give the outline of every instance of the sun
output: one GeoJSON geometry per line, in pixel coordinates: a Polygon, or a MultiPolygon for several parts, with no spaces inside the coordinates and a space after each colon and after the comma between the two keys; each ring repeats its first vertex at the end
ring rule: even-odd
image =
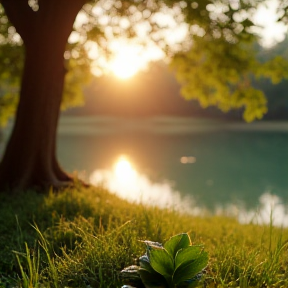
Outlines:
{"type": "Polygon", "coordinates": [[[117,51],[114,52],[115,54],[113,58],[109,64],[109,68],[112,73],[117,77],[121,79],[126,79],[130,78],[136,74],[147,65],[147,61],[142,58],[141,59],[141,54],[139,48],[139,47],[131,45],[130,46],[126,45],[123,45],[119,46],[117,51]]]}
{"type": "Polygon", "coordinates": [[[107,47],[107,51],[109,51],[109,55],[113,55],[110,57],[106,57],[100,54],[95,43],[90,43],[86,45],[88,50],[88,54],[91,60],[91,72],[96,76],[109,75],[114,74],[117,78],[125,80],[130,78],[137,74],[140,71],[146,70],[148,67],[150,62],[158,61],[164,58],[164,53],[156,44],[152,43],[145,44],[134,41],[128,41],[124,39],[114,39],[109,43],[109,47],[107,47]]]}
{"type": "Polygon", "coordinates": [[[114,74],[117,77],[121,79],[128,79],[132,77],[140,71],[145,70],[148,66],[149,62],[158,60],[163,58],[163,51],[158,47],[153,44],[148,44],[144,46],[140,43],[129,41],[119,39],[111,42],[109,47],[113,55],[107,66],[109,72],[114,74]]]}
{"type": "Polygon", "coordinates": [[[122,79],[126,79],[130,78],[136,74],[142,68],[142,64],[139,60],[139,57],[136,56],[136,52],[132,49],[128,49],[133,51],[134,52],[130,54],[130,56],[128,51],[123,51],[119,52],[111,62],[110,65],[110,69],[115,76],[122,79]]]}

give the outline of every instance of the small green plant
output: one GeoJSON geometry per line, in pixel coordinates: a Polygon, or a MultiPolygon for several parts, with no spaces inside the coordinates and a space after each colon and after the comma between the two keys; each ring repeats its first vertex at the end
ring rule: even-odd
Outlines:
{"type": "Polygon", "coordinates": [[[146,287],[154,286],[158,282],[158,286],[167,288],[192,287],[196,286],[197,282],[201,277],[203,269],[207,266],[208,260],[208,256],[207,252],[204,252],[202,246],[191,245],[191,241],[189,235],[185,233],[171,237],[163,246],[161,244],[149,241],[145,241],[147,247],[145,255],[140,258],[140,266],[139,273],[142,281],[146,287]]]}
{"type": "Polygon", "coordinates": [[[208,260],[208,256],[207,252],[204,252],[202,246],[195,245],[191,245],[191,241],[189,235],[185,233],[181,233],[172,237],[163,245],[157,242],[145,241],[146,247],[146,254],[139,258],[140,267],[131,266],[126,268],[125,272],[131,273],[131,277],[136,275],[135,273],[139,274],[142,282],[146,288],[158,287],[161,288],[189,288],[197,286],[198,282],[201,278],[203,269],[207,266],[208,260]]]}

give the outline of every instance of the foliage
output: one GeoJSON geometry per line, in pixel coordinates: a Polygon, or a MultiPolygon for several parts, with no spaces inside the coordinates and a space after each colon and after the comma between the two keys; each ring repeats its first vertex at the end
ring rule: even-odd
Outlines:
{"type": "MultiPolygon", "coordinates": [[[[100,188],[78,189],[78,188],[66,190],[59,194],[39,195],[32,191],[19,195],[0,195],[0,241],[2,245],[0,253],[0,288],[6,283],[11,283],[11,287],[25,287],[23,281],[35,283],[39,283],[38,287],[93,287],[120,287],[119,273],[123,268],[136,263],[135,259],[143,254],[143,240],[150,239],[163,243],[171,236],[186,231],[196,247],[202,243],[209,254],[209,263],[202,277],[206,287],[288,287],[288,270],[287,265],[288,249],[287,245],[288,235],[287,229],[249,224],[241,225],[235,219],[218,216],[195,217],[172,211],[138,205],[132,205],[100,188]],[[16,254],[10,251],[18,251],[21,267],[17,263],[16,254]]],[[[166,244],[166,250],[172,251],[166,244]]]]}
{"type": "Polygon", "coordinates": [[[16,107],[18,101],[17,99],[19,91],[19,80],[20,72],[23,67],[23,49],[21,45],[23,43],[17,41],[15,38],[15,28],[11,26],[0,3],[0,63],[3,63],[0,67],[0,112],[0,127],[6,125],[8,119],[14,116],[16,107]]]}
{"type": "Polygon", "coordinates": [[[191,241],[189,235],[186,233],[181,233],[170,238],[163,246],[151,241],[143,241],[147,244],[146,254],[140,258],[140,266],[139,273],[144,284],[149,287],[151,286],[178,287],[194,287],[195,283],[197,286],[197,280],[201,278],[201,271],[208,265],[208,254],[204,252],[201,246],[191,245],[191,241]]]}
{"type": "Polygon", "coordinates": [[[61,105],[61,110],[65,110],[72,107],[80,106],[84,105],[83,90],[85,84],[88,84],[92,76],[91,75],[90,67],[88,58],[87,58],[85,50],[82,47],[81,52],[83,59],[84,60],[78,61],[74,59],[67,60],[66,67],[67,72],[65,76],[65,82],[62,102],[61,105]]]}
{"type": "MultiPolygon", "coordinates": [[[[222,111],[226,112],[232,109],[244,109],[244,117],[247,122],[262,118],[267,111],[267,102],[264,94],[259,89],[255,89],[251,84],[251,74],[259,74],[260,69],[263,75],[278,81],[285,77],[282,59],[260,66],[255,60],[255,56],[249,44],[257,40],[252,31],[254,24],[251,19],[257,5],[264,1],[239,1],[233,2],[224,0],[220,1],[170,1],[101,1],[87,1],[80,12],[78,20],[75,24],[65,54],[67,72],[62,104],[63,109],[83,104],[83,86],[90,78],[90,64],[101,68],[100,55],[108,57],[112,54],[109,44],[112,40],[124,38],[133,39],[144,45],[148,45],[153,42],[166,52],[169,57],[179,53],[173,61],[172,66],[177,72],[178,78],[183,87],[182,92],[185,99],[197,99],[204,108],[210,105],[218,106],[222,111]],[[160,13],[168,15],[178,25],[185,25],[189,32],[185,41],[171,45],[165,35],[169,34],[169,24],[162,25],[160,13]],[[88,52],[91,47],[99,52],[96,59],[89,59],[88,52]],[[138,29],[142,25],[148,29],[138,29]]],[[[0,61],[7,64],[0,68],[0,82],[5,84],[0,92],[0,103],[1,115],[0,124],[5,122],[14,113],[17,102],[17,89],[19,85],[23,63],[23,51],[22,42],[14,28],[9,22],[0,4],[1,39],[0,52],[0,61]]],[[[31,8],[37,12],[38,6],[38,1],[29,1],[31,8]]],[[[284,3],[280,8],[285,11],[284,3]]]]}
{"type": "Polygon", "coordinates": [[[199,38],[193,45],[190,51],[184,53],[180,53],[172,60],[171,67],[176,70],[176,76],[178,80],[182,85],[182,93],[186,100],[197,99],[203,108],[210,106],[216,106],[224,112],[227,112],[232,109],[243,109],[243,118],[248,122],[260,119],[267,113],[267,101],[266,96],[263,91],[261,85],[255,85],[255,78],[259,78],[263,77],[271,79],[273,84],[277,84],[283,79],[288,79],[288,60],[279,55],[269,59],[266,58],[264,63],[257,60],[257,56],[261,53],[262,48],[257,55],[254,43],[228,43],[219,38],[209,42],[199,38]]]}
{"type": "Polygon", "coordinates": [[[172,63],[172,67],[176,69],[176,75],[179,81],[183,85],[182,92],[183,96],[187,99],[198,99],[202,107],[205,108],[211,105],[218,106],[222,111],[226,112],[232,109],[245,107],[244,118],[250,122],[256,118],[260,119],[267,110],[266,105],[266,100],[264,94],[252,88],[250,82],[249,75],[254,66],[253,57],[247,47],[245,52],[245,50],[232,43],[228,46],[223,40],[216,40],[210,43],[199,39],[188,53],[184,54],[179,54],[172,63]],[[219,55],[226,55],[224,59],[219,55]]]}
{"type": "MultiPolygon", "coordinates": [[[[6,92],[2,92],[2,89],[0,89],[0,108],[1,112],[0,117],[0,127],[3,126],[5,126],[10,118],[12,118],[15,114],[15,112],[18,100],[17,93],[13,93],[13,91],[10,92],[12,93],[7,93],[7,89],[6,92]]],[[[12,90],[11,86],[8,88],[12,90]]],[[[16,91],[19,89],[15,89],[16,91]]]]}
{"type": "MultiPolygon", "coordinates": [[[[24,62],[24,50],[23,43],[19,35],[9,21],[0,2],[0,62],[4,64],[0,68],[0,82],[1,86],[0,91],[0,127],[6,125],[8,120],[12,118],[15,114],[18,101],[21,78],[24,62]]],[[[67,44],[66,58],[65,68],[66,72],[64,90],[61,109],[65,110],[72,107],[79,106],[84,104],[83,95],[83,87],[90,81],[91,77],[90,64],[87,56],[87,52],[82,45],[75,47],[75,45],[67,44]],[[67,56],[73,54],[78,56],[76,57],[67,56]]]]}
{"type": "MultiPolygon", "coordinates": [[[[234,8],[232,3],[225,7],[225,3],[212,3],[207,8],[218,22],[217,23],[211,22],[212,25],[207,29],[202,30],[199,26],[195,31],[196,36],[193,41],[189,50],[185,52],[181,51],[172,61],[171,67],[176,70],[176,77],[182,85],[182,95],[186,100],[197,99],[202,107],[215,106],[224,112],[227,112],[234,109],[239,109],[243,110],[243,118],[248,122],[260,119],[267,113],[267,100],[260,86],[254,86],[255,78],[265,77],[271,79],[273,84],[277,84],[283,79],[287,79],[287,74],[288,60],[276,54],[274,58],[263,61],[257,61],[256,49],[257,37],[251,33],[251,28],[255,25],[249,18],[249,13],[251,13],[251,2],[240,2],[244,5],[239,10],[234,8]],[[242,17],[238,15],[241,10],[246,10],[246,16],[242,17]],[[217,8],[222,11],[217,13],[217,8]],[[234,20],[234,22],[230,20],[231,16],[234,20]]],[[[282,9],[283,16],[287,11],[283,2],[279,7],[279,11],[282,9]]],[[[252,6],[257,4],[252,2],[252,6]]]]}
{"type": "Polygon", "coordinates": [[[287,65],[288,57],[288,37],[283,41],[277,44],[272,47],[264,49],[258,45],[256,46],[257,58],[258,62],[263,63],[258,73],[264,75],[265,78],[255,79],[252,84],[258,89],[262,90],[265,94],[268,101],[268,112],[266,116],[265,114],[265,119],[287,119],[288,103],[287,85],[288,81],[288,69],[287,65]]]}

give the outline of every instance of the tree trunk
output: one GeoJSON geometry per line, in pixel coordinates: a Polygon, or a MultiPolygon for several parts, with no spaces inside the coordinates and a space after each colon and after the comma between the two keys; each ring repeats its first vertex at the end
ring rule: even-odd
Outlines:
{"type": "MultiPolygon", "coordinates": [[[[21,86],[19,105],[18,105],[14,127],[6,148],[0,167],[0,191],[26,189],[32,187],[40,188],[42,192],[51,187],[60,187],[72,181],[72,178],[61,169],[56,158],[56,135],[59,113],[63,90],[65,71],[63,57],[67,40],[75,18],[82,5],[82,0],[77,1],[53,0],[38,1],[44,5],[40,7],[39,12],[34,12],[36,16],[32,31],[30,25],[26,25],[30,31],[24,30],[22,37],[24,41],[26,54],[21,86]]],[[[5,0],[3,4],[9,18],[9,7],[5,7],[5,0]]],[[[11,18],[12,23],[17,27],[11,18]]],[[[20,2],[15,1],[16,5],[20,2]]]]}

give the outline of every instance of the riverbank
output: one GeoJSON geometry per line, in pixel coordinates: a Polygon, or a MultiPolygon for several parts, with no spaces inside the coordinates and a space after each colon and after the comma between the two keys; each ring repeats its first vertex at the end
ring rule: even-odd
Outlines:
{"type": "Polygon", "coordinates": [[[236,219],[219,216],[210,216],[196,217],[165,209],[154,208],[139,204],[131,204],[101,188],[80,188],[68,189],[62,193],[45,196],[30,192],[18,196],[0,195],[0,241],[2,247],[0,251],[0,287],[120,287],[119,272],[125,267],[133,264],[146,251],[141,240],[149,240],[163,242],[178,233],[188,232],[194,244],[203,244],[209,255],[209,263],[201,285],[207,287],[288,287],[288,270],[287,266],[288,250],[287,246],[288,230],[271,226],[247,225],[240,225],[236,219]]]}

